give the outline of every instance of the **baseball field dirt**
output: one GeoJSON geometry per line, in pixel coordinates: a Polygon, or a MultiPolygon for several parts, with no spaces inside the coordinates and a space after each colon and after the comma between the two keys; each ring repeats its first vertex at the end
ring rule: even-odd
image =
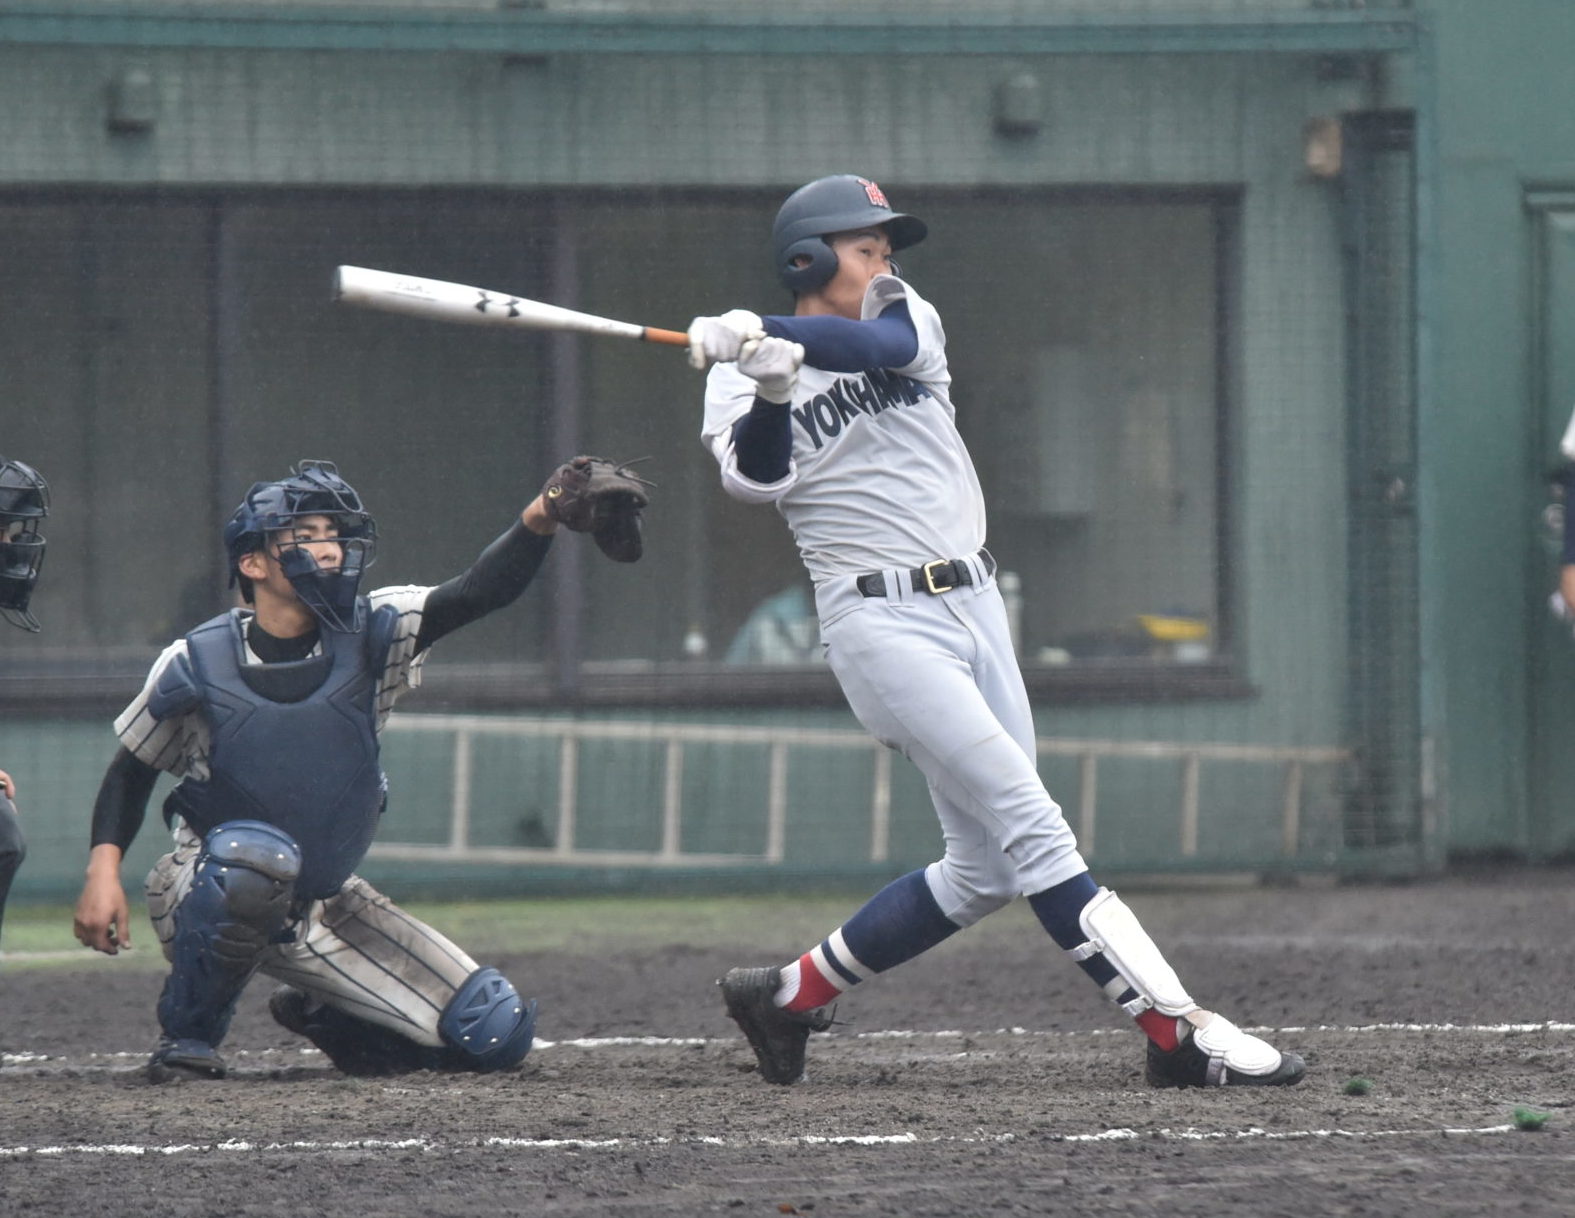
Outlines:
{"type": "Polygon", "coordinates": [[[856,905],[856,898],[811,901],[788,916],[783,898],[745,900],[698,931],[641,924],[621,941],[602,908],[595,931],[576,932],[587,905],[546,903],[498,936],[521,949],[486,956],[542,1002],[538,1045],[518,1071],[489,1076],[414,1074],[391,1079],[348,1079],[267,1017],[265,978],[248,990],[224,1048],[234,1069],[227,1080],[153,1087],[142,1076],[161,976],[153,958],[45,960],[18,953],[0,963],[0,1204],[5,1215],[309,1216],[640,1215],[1171,1215],[1461,1215],[1575,1212],[1575,1022],[1575,870],[1469,871],[1405,884],[1221,885],[1122,889],[1198,999],[1308,1058],[1306,1081],[1290,1090],[1153,1091],[1142,1082],[1142,1038],[1049,943],[1019,904],[844,998],[833,1031],[810,1041],[809,1081],[786,1089],[765,1084],[717,999],[714,980],[732,964],[784,962],[856,905]]]}

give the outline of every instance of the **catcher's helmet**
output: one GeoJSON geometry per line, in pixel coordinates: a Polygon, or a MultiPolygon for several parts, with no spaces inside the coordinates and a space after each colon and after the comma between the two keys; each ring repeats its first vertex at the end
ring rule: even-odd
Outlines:
{"type": "Polygon", "coordinates": [[[49,514],[49,492],[46,482],[36,470],[21,461],[0,459],[0,615],[15,626],[34,632],[41,628],[27,607],[42,564],[46,542],[38,530],[38,522],[49,514]]]}
{"type": "Polygon", "coordinates": [[[835,253],[823,238],[828,235],[867,227],[884,226],[894,251],[918,244],[927,235],[927,225],[917,217],[892,211],[883,191],[874,181],[854,175],[833,175],[809,183],[792,193],[780,208],[773,227],[772,242],[775,267],[782,285],[797,293],[812,291],[832,279],[838,264],[835,253]],[[801,267],[793,265],[800,256],[808,256],[809,262],[801,267]]]}
{"type": "Polygon", "coordinates": [[[270,534],[290,528],[297,518],[315,515],[329,516],[337,526],[342,561],[336,569],[321,569],[309,548],[285,541],[277,559],[302,602],[329,628],[344,632],[358,631],[364,623],[357,596],[361,574],[375,562],[377,527],[355,490],[340,476],[333,462],[303,459],[280,481],[255,483],[223,528],[232,586],[239,582],[250,600],[250,583],[239,573],[239,560],[247,554],[266,549],[270,534]]]}

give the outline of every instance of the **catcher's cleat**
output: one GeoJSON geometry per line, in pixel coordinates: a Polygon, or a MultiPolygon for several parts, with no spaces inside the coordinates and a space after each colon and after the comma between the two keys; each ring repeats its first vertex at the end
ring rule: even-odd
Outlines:
{"type": "Polygon", "coordinates": [[[443,1051],[420,1045],[391,1031],[309,998],[307,994],[290,986],[282,986],[269,997],[269,1010],[275,1021],[288,1030],[309,1040],[344,1074],[361,1077],[381,1077],[443,1067],[443,1051]]]}
{"type": "Polygon", "coordinates": [[[1189,1026],[1177,1049],[1166,1052],[1150,1041],[1147,1050],[1146,1078],[1149,1085],[1159,1088],[1231,1086],[1291,1086],[1300,1082],[1305,1072],[1305,1061],[1295,1053],[1277,1051],[1265,1041],[1243,1032],[1217,1013],[1202,1030],[1189,1026]]]}
{"type": "Polygon", "coordinates": [[[780,987],[780,970],[775,967],[733,968],[719,981],[728,1013],[743,1031],[755,1053],[760,1074],[768,1082],[785,1085],[800,1082],[804,1075],[806,1045],[810,1033],[825,1031],[832,1025],[832,1018],[824,1008],[802,1013],[788,1011],[775,1005],[772,997],[780,987]]]}
{"type": "Polygon", "coordinates": [[[193,1039],[178,1039],[166,1036],[160,1039],[147,1065],[147,1076],[150,1083],[159,1084],[191,1080],[224,1078],[227,1073],[227,1064],[215,1049],[204,1042],[193,1039]]]}

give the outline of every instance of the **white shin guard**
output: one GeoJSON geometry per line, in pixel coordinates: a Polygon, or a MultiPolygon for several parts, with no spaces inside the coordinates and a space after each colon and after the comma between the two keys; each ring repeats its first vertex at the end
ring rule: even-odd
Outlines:
{"type": "Polygon", "coordinates": [[[1067,954],[1079,962],[1101,954],[1120,975],[1106,988],[1108,995],[1133,1017],[1152,1007],[1169,1016],[1184,1017],[1199,1009],[1172,968],[1130,909],[1113,891],[1102,887],[1079,914],[1079,922],[1088,940],[1067,954]],[[1135,990],[1136,997],[1124,997],[1135,990]]]}

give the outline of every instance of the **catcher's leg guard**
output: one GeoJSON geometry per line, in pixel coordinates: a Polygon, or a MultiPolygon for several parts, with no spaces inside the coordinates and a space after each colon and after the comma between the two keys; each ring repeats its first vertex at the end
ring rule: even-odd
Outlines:
{"type": "Polygon", "coordinates": [[[471,974],[451,999],[439,1018],[438,1031],[451,1050],[448,1057],[451,1068],[483,1072],[501,1070],[518,1064],[527,1054],[532,1044],[537,1008],[536,1000],[523,1000],[511,983],[494,967],[482,967],[471,974]]]}
{"type": "Polygon", "coordinates": [[[1101,954],[1118,973],[1105,987],[1107,994],[1134,1018],[1153,1008],[1180,1021],[1180,1045],[1168,1052],[1151,1042],[1148,1047],[1146,1081],[1157,1087],[1240,1085],[1281,1086],[1300,1082],[1306,1067],[1298,1055],[1278,1051],[1264,1041],[1242,1031],[1221,1015],[1201,1010],[1135,916],[1113,891],[1103,888],[1081,911],[1079,921],[1088,941],[1067,953],[1079,962],[1101,954]]]}
{"type": "Polygon", "coordinates": [[[259,821],[235,821],[219,825],[208,834],[194,865],[190,890],[175,911],[175,933],[168,947],[172,967],[157,1006],[165,1041],[217,1046],[226,1033],[237,999],[255,970],[266,947],[275,942],[288,921],[302,858],[294,840],[277,828],[259,821]]]}

